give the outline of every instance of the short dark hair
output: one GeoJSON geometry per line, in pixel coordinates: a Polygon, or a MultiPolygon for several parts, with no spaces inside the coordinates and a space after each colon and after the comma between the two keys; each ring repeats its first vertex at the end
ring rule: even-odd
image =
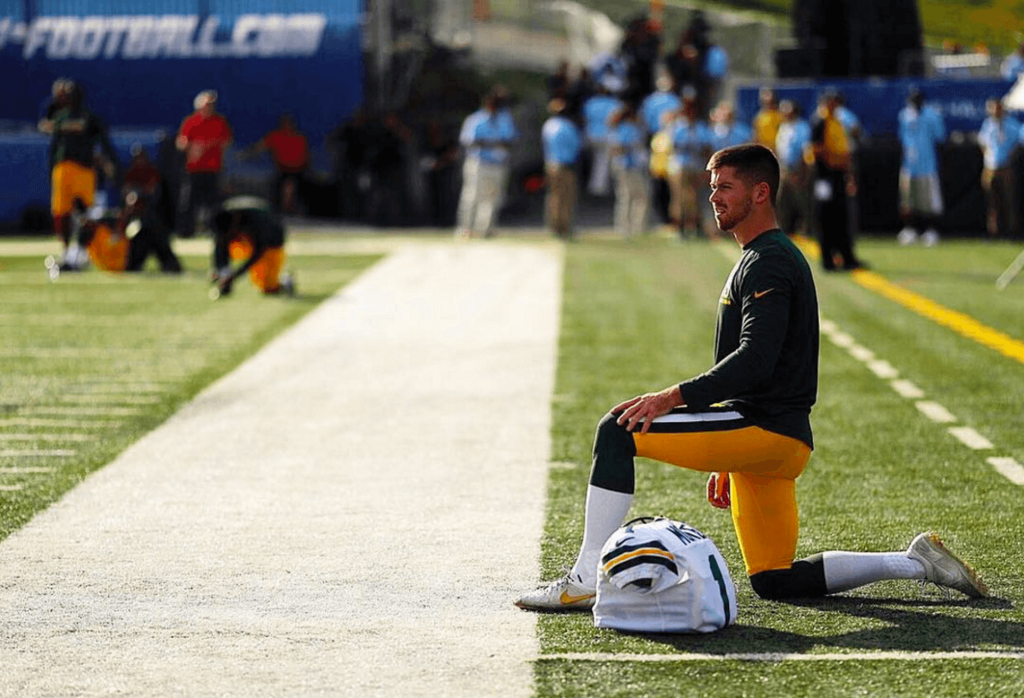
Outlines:
{"type": "Polygon", "coordinates": [[[744,144],[721,149],[712,155],[706,167],[707,171],[711,171],[726,167],[731,167],[735,169],[738,176],[750,185],[765,182],[769,187],[770,199],[774,207],[780,183],[780,169],[778,161],[772,150],[760,144],[744,144]]]}

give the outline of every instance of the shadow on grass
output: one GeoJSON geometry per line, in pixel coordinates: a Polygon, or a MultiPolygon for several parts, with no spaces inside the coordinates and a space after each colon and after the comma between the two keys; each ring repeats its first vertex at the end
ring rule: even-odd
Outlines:
{"type": "MultiPolygon", "coordinates": [[[[728,654],[740,652],[804,653],[817,649],[925,652],[1002,648],[1024,650],[1024,623],[1005,620],[943,613],[943,610],[969,608],[974,610],[1003,611],[1013,608],[1012,602],[1006,599],[960,600],[837,597],[822,600],[790,602],[786,604],[822,614],[822,624],[831,624],[823,615],[839,613],[863,619],[872,626],[830,635],[826,633],[810,635],[757,626],[735,625],[718,632],[705,635],[628,634],[682,652],[698,652],[704,654],[728,654]]],[[[814,618],[807,618],[810,627],[818,624],[814,618]]]]}
{"type": "Polygon", "coordinates": [[[816,649],[921,652],[961,651],[972,648],[997,648],[1024,649],[1024,622],[944,614],[943,609],[962,608],[1004,611],[1014,607],[1011,601],[1003,599],[967,600],[960,601],[853,598],[836,598],[786,604],[821,613],[841,613],[872,621],[871,626],[834,635],[804,635],[789,631],[752,625],[735,625],[709,635],[674,635],[628,634],[648,641],[653,644],[666,645],[679,652],[697,652],[703,654],[729,654],[739,652],[805,653],[816,649]]]}

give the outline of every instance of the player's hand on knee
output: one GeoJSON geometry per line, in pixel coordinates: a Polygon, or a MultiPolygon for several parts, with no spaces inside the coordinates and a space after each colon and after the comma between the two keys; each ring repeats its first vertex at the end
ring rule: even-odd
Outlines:
{"type": "Polygon", "coordinates": [[[730,477],[728,472],[715,472],[710,475],[707,485],[707,499],[712,506],[722,509],[727,509],[731,507],[730,484],[730,477]]]}

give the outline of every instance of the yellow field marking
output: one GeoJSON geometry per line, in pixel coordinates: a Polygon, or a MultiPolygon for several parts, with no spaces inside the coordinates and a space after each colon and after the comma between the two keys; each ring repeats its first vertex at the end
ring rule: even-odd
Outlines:
{"type": "MultiPolygon", "coordinates": [[[[1001,332],[985,325],[968,315],[947,308],[921,295],[892,283],[878,274],[864,269],[852,271],[852,278],[860,285],[902,305],[918,314],[1019,362],[1024,363],[1024,343],[1001,332]]],[[[793,239],[800,249],[812,260],[820,259],[820,252],[817,243],[807,238],[798,236],[793,239]]]]}
{"type": "Polygon", "coordinates": [[[902,305],[918,314],[1019,362],[1024,363],[1024,343],[986,325],[963,313],[949,309],[921,295],[892,283],[876,273],[864,270],[855,270],[851,277],[860,285],[902,305]]]}

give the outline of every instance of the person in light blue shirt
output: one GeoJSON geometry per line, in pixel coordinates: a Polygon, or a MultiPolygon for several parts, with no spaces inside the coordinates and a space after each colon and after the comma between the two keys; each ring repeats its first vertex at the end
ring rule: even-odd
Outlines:
{"type": "Polygon", "coordinates": [[[690,233],[699,236],[703,234],[701,221],[702,193],[707,184],[705,164],[711,152],[711,131],[707,124],[699,118],[696,97],[688,94],[684,98],[679,118],[675,121],[672,130],[672,152],[668,166],[668,177],[670,188],[670,217],[682,236],[690,233]]]}
{"type": "Polygon", "coordinates": [[[786,99],[779,102],[779,109],[782,119],[776,138],[775,151],[780,163],[781,176],[778,197],[777,210],[780,227],[791,234],[796,233],[802,224],[805,233],[812,233],[810,223],[809,168],[804,159],[804,153],[811,141],[811,127],[809,122],[802,117],[800,103],[786,99]]]}
{"type": "Polygon", "coordinates": [[[663,119],[664,115],[678,110],[682,106],[682,101],[674,89],[674,81],[670,75],[661,75],[656,82],[656,91],[645,97],[641,103],[639,112],[643,123],[649,136],[656,134],[664,126],[663,119]]]}
{"type": "Polygon", "coordinates": [[[725,148],[752,142],[753,132],[749,125],[736,121],[734,106],[728,102],[720,102],[712,112],[711,141],[711,149],[715,151],[725,148]]]}
{"type": "Polygon", "coordinates": [[[646,135],[636,108],[628,103],[610,119],[611,135],[612,170],[615,176],[615,191],[614,224],[616,231],[626,238],[638,236],[645,230],[649,206],[649,190],[647,172],[647,156],[646,135]]]}
{"type": "Polygon", "coordinates": [[[898,115],[898,133],[902,148],[902,158],[899,178],[900,212],[905,224],[898,236],[900,244],[910,244],[916,241],[923,228],[921,239],[928,247],[939,242],[936,225],[943,211],[943,204],[939,179],[939,166],[937,148],[946,138],[945,126],[941,115],[937,110],[926,104],[923,93],[915,87],[911,92],[907,104],[898,115]]]}
{"type": "Polygon", "coordinates": [[[557,98],[550,101],[548,108],[550,116],[542,126],[541,134],[547,189],[545,205],[545,216],[548,227],[560,238],[571,239],[573,235],[574,212],[578,189],[576,167],[583,144],[579,128],[566,114],[568,108],[565,99],[557,98]]]}
{"type": "Polygon", "coordinates": [[[496,89],[485,97],[482,108],[467,117],[460,132],[459,141],[465,151],[463,171],[463,185],[458,208],[456,236],[461,238],[479,236],[488,237],[492,235],[495,221],[501,202],[509,157],[509,147],[513,138],[506,119],[500,117],[501,95],[496,89]]]}
{"type": "Polygon", "coordinates": [[[1024,70],[1024,43],[1021,43],[1016,51],[1006,57],[1001,65],[1000,70],[1001,76],[1007,80],[1016,80],[1024,70]]]}
{"type": "Polygon", "coordinates": [[[983,121],[977,137],[978,142],[982,149],[984,160],[981,183],[987,199],[987,229],[991,236],[1015,236],[1018,226],[1016,211],[1016,188],[1012,157],[1022,139],[1022,125],[1015,117],[1005,114],[1001,100],[992,98],[986,101],[987,118],[983,121]]]}
{"type": "Polygon", "coordinates": [[[588,192],[595,196],[606,196],[610,191],[610,132],[608,124],[609,118],[622,107],[622,102],[606,89],[599,89],[599,91],[584,102],[582,110],[583,114],[586,144],[590,157],[590,175],[588,181],[588,192]]]}

